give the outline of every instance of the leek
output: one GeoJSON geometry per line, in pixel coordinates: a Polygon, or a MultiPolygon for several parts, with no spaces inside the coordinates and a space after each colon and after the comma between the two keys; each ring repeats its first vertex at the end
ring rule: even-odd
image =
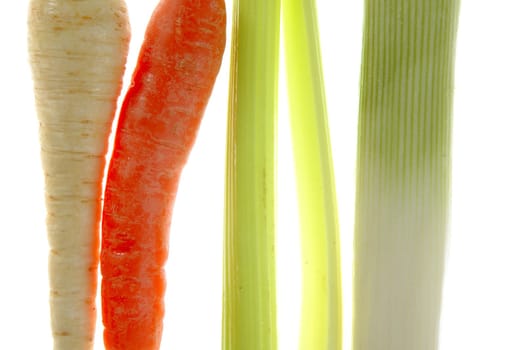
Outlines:
{"type": "Polygon", "coordinates": [[[274,211],[275,183],[275,121],[277,109],[277,85],[278,79],[280,4],[279,0],[234,0],[227,148],[227,169],[226,174],[223,315],[223,350],[273,350],[277,348],[275,278],[275,215],[274,211]]]}
{"type": "Polygon", "coordinates": [[[451,130],[455,45],[459,11],[459,0],[366,0],[363,45],[358,141],[356,211],[354,255],[353,306],[353,350],[437,350],[443,274],[450,199],[451,147],[451,130]]]}
{"type": "Polygon", "coordinates": [[[339,350],[342,346],[340,261],[339,232],[336,198],[323,78],[315,0],[283,0],[283,17],[287,75],[291,128],[296,170],[297,186],[301,231],[303,284],[300,350],[339,350]]]}

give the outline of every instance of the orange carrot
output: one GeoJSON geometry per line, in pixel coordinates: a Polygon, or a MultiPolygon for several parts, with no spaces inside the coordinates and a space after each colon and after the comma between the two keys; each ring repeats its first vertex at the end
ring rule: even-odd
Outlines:
{"type": "Polygon", "coordinates": [[[146,350],[159,348],[161,338],[165,288],[164,265],[168,252],[168,237],[173,205],[180,175],[195,140],[200,123],[222,61],[226,36],[226,14],[224,0],[161,0],[150,20],[131,85],[124,100],[117,128],[114,149],[109,167],[103,212],[101,256],[102,286],[102,315],[105,328],[104,338],[107,349],[146,350]]]}

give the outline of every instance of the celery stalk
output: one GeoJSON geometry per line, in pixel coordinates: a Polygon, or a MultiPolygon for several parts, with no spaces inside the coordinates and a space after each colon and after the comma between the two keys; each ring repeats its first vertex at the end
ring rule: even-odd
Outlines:
{"type": "Polygon", "coordinates": [[[316,5],[314,0],[283,0],[283,18],[290,117],[296,173],[301,232],[302,258],[302,310],[300,344],[301,350],[341,350],[342,333],[339,229],[330,142],[317,21],[316,5]]]}
{"type": "Polygon", "coordinates": [[[273,350],[277,347],[275,277],[275,211],[274,207],[275,187],[275,121],[277,109],[277,94],[279,47],[280,0],[234,0],[233,21],[227,152],[225,208],[225,217],[223,323],[223,350],[273,350]]]}
{"type": "Polygon", "coordinates": [[[459,6],[459,0],[366,0],[365,6],[357,169],[357,186],[354,255],[353,350],[437,350],[438,342],[442,286],[450,200],[451,145],[451,122],[453,94],[454,62],[459,6]]]}

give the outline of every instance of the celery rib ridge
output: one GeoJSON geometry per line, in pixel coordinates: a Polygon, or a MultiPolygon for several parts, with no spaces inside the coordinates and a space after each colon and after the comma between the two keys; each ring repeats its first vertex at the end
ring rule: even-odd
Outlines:
{"type": "Polygon", "coordinates": [[[284,0],[283,5],[286,63],[292,137],[295,161],[301,231],[303,270],[302,314],[300,344],[301,350],[341,350],[342,328],[339,228],[331,149],[318,29],[315,1],[284,0]]]}

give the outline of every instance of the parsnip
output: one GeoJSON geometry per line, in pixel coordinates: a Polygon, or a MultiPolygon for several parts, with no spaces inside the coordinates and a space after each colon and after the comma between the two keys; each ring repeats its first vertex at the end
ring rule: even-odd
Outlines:
{"type": "Polygon", "coordinates": [[[54,340],[54,349],[92,349],[95,324],[95,303],[97,280],[102,184],[109,136],[118,98],[120,92],[130,36],[126,5],[122,0],[31,0],[29,10],[29,53],[34,82],[36,106],[40,126],[41,156],[45,179],[48,236],[50,245],[49,264],[51,324],[54,340]]]}

